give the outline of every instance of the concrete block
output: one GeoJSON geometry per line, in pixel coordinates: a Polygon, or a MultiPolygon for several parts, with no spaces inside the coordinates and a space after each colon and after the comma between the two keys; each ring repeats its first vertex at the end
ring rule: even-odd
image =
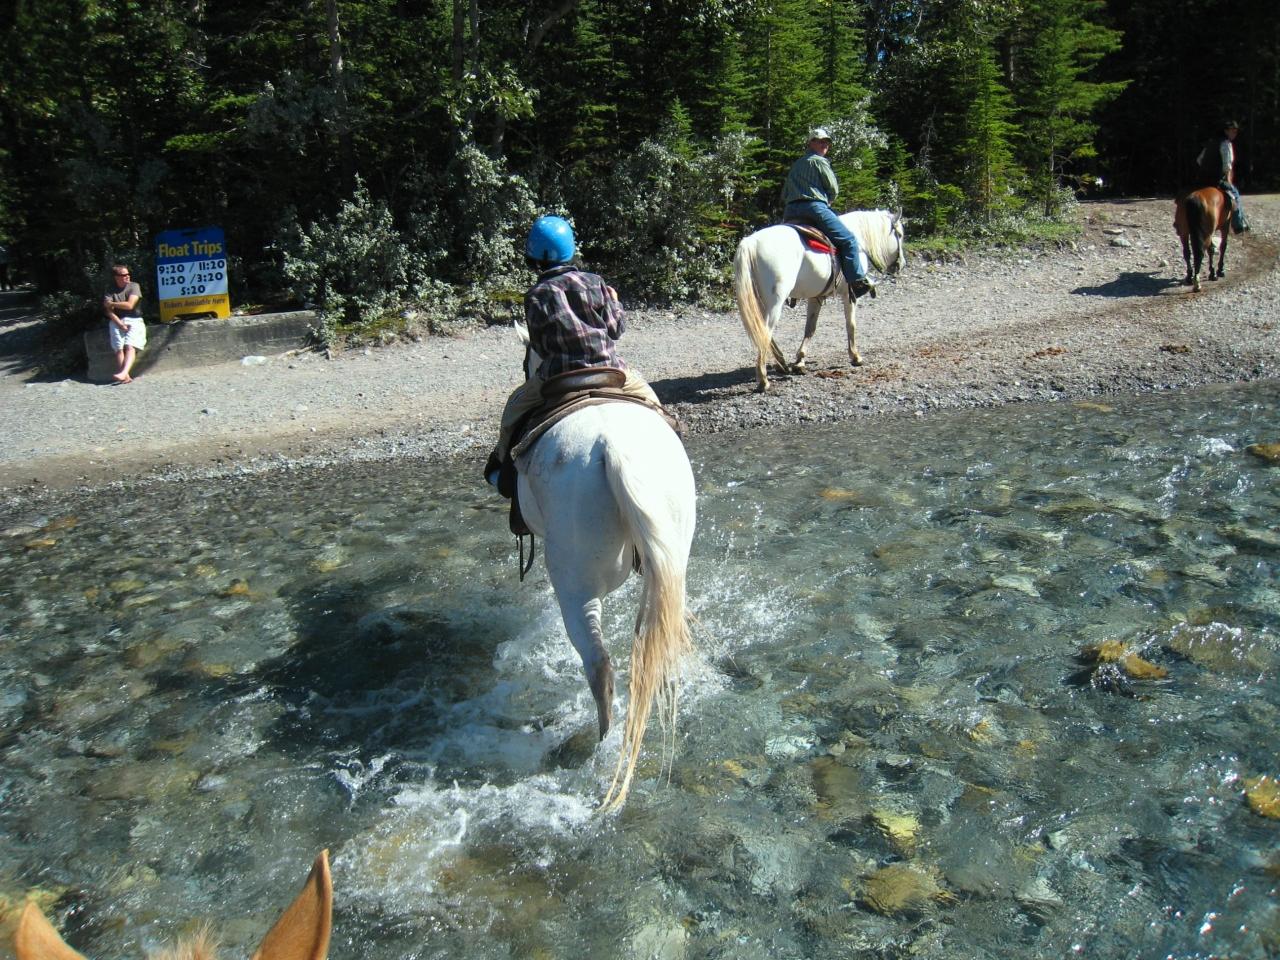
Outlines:
{"type": "Polygon", "coordinates": [[[94,383],[109,383],[116,369],[116,356],[110,345],[109,336],[105,322],[83,335],[84,346],[88,361],[87,378],[94,383]]]}
{"type": "MultiPolygon", "coordinates": [[[[295,311],[255,316],[235,316],[223,319],[192,319],[170,324],[147,322],[148,347],[139,353],[133,369],[135,375],[151,369],[169,369],[204,365],[240,359],[245,356],[278,354],[308,346],[313,341],[312,330],[320,323],[315,311],[295,311]]],[[[83,335],[88,364],[88,380],[102,383],[109,382],[115,369],[115,360],[104,325],[83,335]]]]}

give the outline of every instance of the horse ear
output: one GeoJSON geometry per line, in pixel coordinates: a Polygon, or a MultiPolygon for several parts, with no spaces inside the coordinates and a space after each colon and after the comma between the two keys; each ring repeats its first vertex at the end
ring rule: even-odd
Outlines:
{"type": "Polygon", "coordinates": [[[512,322],[518,339],[523,346],[527,347],[530,342],[530,338],[528,329],[526,325],[523,321],[517,319],[512,322]]]}
{"type": "Polygon", "coordinates": [[[253,955],[252,960],[323,960],[327,957],[332,923],[332,885],[326,849],[317,856],[303,888],[294,901],[282,914],[253,955]]]}
{"type": "Polygon", "coordinates": [[[83,956],[65,944],[61,937],[41,912],[34,902],[28,901],[19,920],[14,936],[14,947],[17,960],[86,960],[83,956]]]}

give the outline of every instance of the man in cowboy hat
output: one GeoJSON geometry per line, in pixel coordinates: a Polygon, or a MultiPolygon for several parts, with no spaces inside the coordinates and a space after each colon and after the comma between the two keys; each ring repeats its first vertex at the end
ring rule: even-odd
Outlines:
{"type": "Polygon", "coordinates": [[[1232,205],[1232,229],[1236,234],[1249,230],[1249,225],[1243,211],[1240,195],[1234,182],[1235,156],[1234,142],[1239,131],[1238,123],[1231,118],[1224,122],[1221,135],[1208,141],[1196,159],[1207,185],[1215,185],[1226,194],[1232,205]]]}
{"type": "Polygon", "coordinates": [[[862,253],[856,236],[845,226],[831,206],[839,191],[838,182],[827,156],[832,144],[830,132],[825,127],[815,127],[809,131],[806,153],[792,165],[783,187],[784,219],[817,227],[832,240],[837,250],[842,273],[855,299],[874,290],[866,275],[866,258],[862,253]]]}

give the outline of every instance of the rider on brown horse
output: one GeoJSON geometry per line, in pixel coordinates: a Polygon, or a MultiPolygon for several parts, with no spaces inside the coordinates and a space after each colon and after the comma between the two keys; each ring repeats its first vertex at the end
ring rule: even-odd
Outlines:
{"type": "Polygon", "coordinates": [[[1239,128],[1235,120],[1226,120],[1223,125],[1222,135],[1209,139],[1197,157],[1197,165],[1202,175],[1203,186],[1216,186],[1226,194],[1232,205],[1232,229],[1237,234],[1250,229],[1243,211],[1240,195],[1235,183],[1235,149],[1234,144],[1239,128]]]}

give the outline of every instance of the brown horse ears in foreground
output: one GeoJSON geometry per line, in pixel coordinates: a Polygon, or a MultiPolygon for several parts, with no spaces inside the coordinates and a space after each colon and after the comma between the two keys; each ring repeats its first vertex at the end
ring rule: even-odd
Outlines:
{"type": "MultiPolygon", "coordinates": [[[[317,856],[303,889],[269,930],[251,960],[325,960],[328,952],[332,917],[332,885],[326,849],[317,856]]],[[[13,939],[17,960],[86,960],[82,955],[67,945],[33,902],[27,902],[13,939]]],[[[163,956],[176,960],[213,960],[214,952],[207,936],[199,935],[195,941],[163,956]]]]}

